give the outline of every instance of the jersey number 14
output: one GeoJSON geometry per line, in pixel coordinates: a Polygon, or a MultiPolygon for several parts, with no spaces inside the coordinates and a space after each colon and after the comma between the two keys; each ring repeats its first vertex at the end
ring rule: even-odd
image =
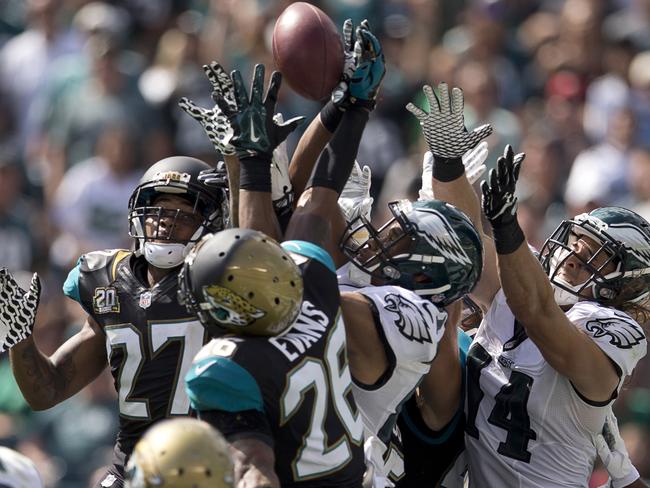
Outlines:
{"type": "MultiPolygon", "coordinates": [[[[528,414],[527,405],[533,378],[519,371],[512,371],[508,383],[503,386],[494,398],[495,404],[488,418],[488,422],[507,431],[506,441],[500,443],[497,450],[500,454],[521,461],[530,462],[531,453],[527,449],[529,441],[537,439],[536,432],[530,428],[530,419],[528,414]]],[[[467,379],[468,383],[467,398],[467,405],[466,434],[478,439],[480,435],[475,423],[479,405],[484,395],[479,383],[481,371],[493,360],[490,354],[478,343],[474,343],[470,349],[467,358],[467,379]]]]}

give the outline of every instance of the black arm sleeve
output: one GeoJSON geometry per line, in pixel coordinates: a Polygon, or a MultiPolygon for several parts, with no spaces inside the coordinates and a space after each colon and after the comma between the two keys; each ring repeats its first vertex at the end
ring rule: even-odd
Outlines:
{"type": "Polygon", "coordinates": [[[369,117],[369,111],[359,107],[350,107],[345,113],[332,139],[320,155],[310,179],[305,188],[316,187],[324,187],[332,189],[340,194],[348,179],[354,163],[362,134],[369,117]]]}

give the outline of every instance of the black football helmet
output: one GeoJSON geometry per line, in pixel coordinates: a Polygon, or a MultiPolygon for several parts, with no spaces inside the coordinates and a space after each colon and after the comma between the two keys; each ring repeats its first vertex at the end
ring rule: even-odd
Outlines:
{"type": "Polygon", "coordinates": [[[228,223],[229,218],[228,199],[224,188],[204,184],[199,178],[200,172],[212,169],[208,164],[198,159],[184,156],[177,156],[164,159],[151,166],[144,174],[129,201],[129,235],[136,239],[136,250],[144,254],[150,263],[161,268],[178,266],[191,247],[207,233],[222,230],[228,223]],[[193,208],[192,215],[179,209],[166,209],[154,204],[155,199],[164,194],[172,194],[184,198],[193,208]],[[187,242],[175,242],[173,229],[179,222],[196,220],[199,225],[196,231],[187,242]],[[159,232],[159,225],[164,218],[171,222],[170,226],[172,230],[166,233],[159,232]],[[158,223],[150,236],[145,234],[145,223],[148,220],[158,223]]]}
{"type": "Polygon", "coordinates": [[[303,281],[300,269],[288,253],[274,240],[259,231],[235,228],[207,235],[190,251],[179,274],[178,302],[186,306],[189,312],[196,315],[211,336],[218,337],[228,331],[243,335],[271,336],[280,334],[293,324],[300,311],[303,294],[303,281]]]}
{"type": "Polygon", "coordinates": [[[562,222],[545,242],[540,252],[540,261],[551,282],[555,289],[556,301],[561,305],[570,305],[582,298],[593,299],[605,305],[612,306],[623,305],[627,302],[634,304],[642,304],[647,300],[650,293],[650,225],[644,218],[632,211],[621,207],[602,207],[562,222]],[[570,285],[557,274],[569,258],[577,259],[591,275],[583,284],[570,285]],[[599,246],[587,261],[575,252],[571,244],[581,236],[587,236],[596,241],[599,246]],[[613,264],[614,270],[605,274],[606,267],[611,269],[613,264]]]}
{"type": "Polygon", "coordinates": [[[341,242],[341,249],[354,265],[386,284],[401,286],[422,296],[429,297],[437,305],[446,306],[470,292],[478,281],[482,270],[483,250],[479,234],[466,216],[454,206],[438,200],[416,201],[402,200],[388,203],[393,218],[377,230],[365,217],[360,216],[350,222],[341,242]]]}

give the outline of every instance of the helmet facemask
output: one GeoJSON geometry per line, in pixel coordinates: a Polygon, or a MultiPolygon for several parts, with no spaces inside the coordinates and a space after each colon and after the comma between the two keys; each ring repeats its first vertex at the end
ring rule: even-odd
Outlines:
{"type": "Polygon", "coordinates": [[[129,234],[137,240],[137,252],[144,255],[149,263],[160,268],[171,268],[180,265],[189,251],[205,234],[224,229],[225,200],[218,202],[210,195],[192,187],[183,194],[167,187],[144,185],[137,188],[131,199],[129,218],[130,227],[129,234]],[[155,204],[156,200],[166,195],[179,195],[192,207],[192,213],[178,208],[166,208],[155,204]],[[179,238],[178,233],[179,228],[197,228],[189,238],[179,238]]]}
{"type": "Polygon", "coordinates": [[[480,272],[481,266],[481,252],[478,234],[475,238],[479,256],[477,263],[473,263],[454,231],[448,217],[457,210],[451,210],[441,202],[419,203],[415,204],[405,200],[388,203],[394,217],[377,231],[364,217],[360,216],[349,224],[340,247],[353,264],[384,283],[405,288],[430,299],[438,305],[445,306],[462,296],[460,283],[464,282],[469,283],[468,290],[472,287],[480,272]],[[472,279],[468,279],[474,264],[477,268],[472,279]],[[433,232],[437,235],[430,235],[426,225],[434,226],[433,232]],[[365,234],[369,237],[362,241],[356,237],[365,234]]]}
{"type": "Polygon", "coordinates": [[[569,220],[562,223],[545,243],[540,252],[540,261],[555,291],[556,302],[560,305],[573,305],[580,299],[596,301],[610,306],[620,294],[626,283],[625,274],[622,266],[626,249],[604,230],[595,228],[588,220],[581,221],[569,220]],[[562,269],[570,259],[588,273],[587,278],[581,283],[572,285],[560,276],[562,269]],[[596,243],[596,247],[591,247],[591,254],[587,259],[576,252],[574,245],[583,236],[588,237],[596,243]]]}

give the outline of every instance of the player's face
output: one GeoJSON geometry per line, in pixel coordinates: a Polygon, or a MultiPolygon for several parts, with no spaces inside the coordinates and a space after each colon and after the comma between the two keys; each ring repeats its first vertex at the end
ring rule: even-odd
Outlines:
{"type": "Polygon", "coordinates": [[[145,221],[145,236],[156,242],[188,242],[200,225],[202,220],[201,216],[194,212],[193,206],[187,201],[179,196],[171,195],[164,195],[154,199],[153,206],[161,208],[160,213],[148,216],[145,221]]]}
{"type": "Polygon", "coordinates": [[[600,272],[603,276],[616,270],[616,264],[612,262],[607,263],[610,256],[604,252],[598,252],[600,248],[600,244],[595,240],[585,235],[578,235],[571,233],[568,242],[569,246],[575,254],[566,259],[558,271],[558,277],[562,279],[573,286],[580,285],[590,278],[593,271],[584,265],[587,263],[594,269],[600,269],[604,264],[605,266],[600,272]]]}
{"type": "Polygon", "coordinates": [[[379,231],[377,240],[373,239],[368,240],[366,244],[359,251],[362,262],[365,262],[367,266],[372,266],[379,263],[379,258],[376,256],[381,252],[381,248],[387,251],[388,255],[392,257],[408,252],[412,244],[412,240],[406,235],[399,222],[395,221],[385,228],[379,231]]]}

